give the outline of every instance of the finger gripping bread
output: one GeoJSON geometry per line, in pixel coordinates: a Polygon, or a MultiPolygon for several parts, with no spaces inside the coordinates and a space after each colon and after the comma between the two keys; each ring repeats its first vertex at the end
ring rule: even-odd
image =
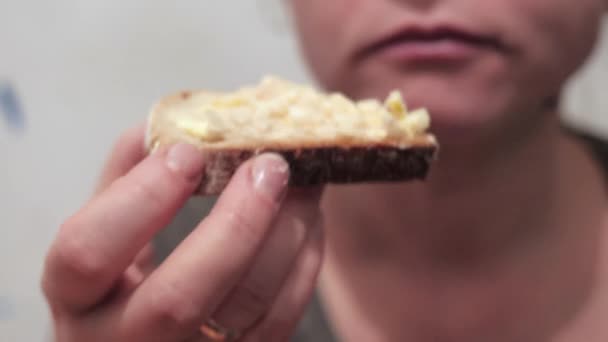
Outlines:
{"type": "Polygon", "coordinates": [[[309,87],[268,76],[256,86],[243,88],[231,93],[217,93],[205,91],[183,92],[163,99],[152,110],[149,117],[146,139],[147,151],[152,152],[158,148],[180,142],[190,143],[199,148],[205,159],[205,173],[198,194],[220,194],[238,167],[253,156],[266,152],[274,152],[283,156],[290,166],[290,183],[293,187],[337,183],[402,181],[425,178],[438,149],[435,137],[427,132],[430,124],[429,114],[422,108],[410,112],[398,92],[391,93],[384,104],[374,99],[354,102],[339,94],[324,94],[309,87]]]}

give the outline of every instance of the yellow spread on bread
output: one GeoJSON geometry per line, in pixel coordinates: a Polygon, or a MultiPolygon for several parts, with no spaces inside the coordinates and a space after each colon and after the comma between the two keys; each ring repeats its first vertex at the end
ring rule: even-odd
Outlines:
{"type": "Polygon", "coordinates": [[[243,88],[232,93],[194,94],[182,104],[171,108],[170,119],[177,129],[202,142],[211,144],[228,141],[233,142],[245,141],[249,142],[278,143],[291,140],[354,140],[364,142],[376,142],[388,139],[403,140],[425,135],[430,125],[430,117],[426,108],[409,111],[399,91],[391,92],[384,103],[374,99],[369,99],[355,102],[338,93],[325,94],[308,86],[301,85],[275,77],[266,77],[256,86],[243,88]]]}

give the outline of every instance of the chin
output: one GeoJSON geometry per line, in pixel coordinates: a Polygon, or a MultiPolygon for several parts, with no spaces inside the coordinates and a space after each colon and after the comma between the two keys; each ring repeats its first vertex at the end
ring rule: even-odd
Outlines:
{"type": "Polygon", "coordinates": [[[363,82],[366,86],[352,91],[349,95],[359,99],[372,97],[382,99],[393,89],[400,89],[410,110],[423,107],[428,109],[432,119],[431,130],[442,141],[450,143],[465,142],[473,142],[498,130],[507,129],[508,123],[519,119],[515,116],[527,117],[524,111],[517,111],[513,108],[521,107],[521,104],[517,104],[512,92],[499,86],[491,87],[482,82],[476,82],[470,79],[466,80],[447,79],[440,77],[411,77],[407,79],[396,79],[389,82],[363,82]]]}
{"type": "Polygon", "coordinates": [[[529,86],[521,83],[517,71],[506,59],[493,55],[486,55],[468,63],[452,65],[407,65],[397,66],[384,63],[377,59],[373,59],[355,66],[351,66],[348,70],[340,70],[326,83],[332,88],[340,90],[357,99],[370,98],[384,99],[391,90],[400,89],[409,108],[427,108],[431,115],[432,121],[431,130],[444,139],[457,140],[467,137],[472,139],[477,135],[487,135],[489,131],[507,129],[509,122],[529,119],[526,114],[534,107],[533,98],[538,96],[525,91],[529,86]]]}
{"type": "Polygon", "coordinates": [[[503,132],[510,130],[508,123],[513,119],[513,115],[509,115],[497,108],[492,107],[490,101],[489,105],[472,106],[468,103],[462,103],[461,99],[456,99],[452,102],[444,96],[444,102],[440,103],[436,103],[429,101],[425,107],[430,111],[432,123],[430,131],[436,135],[440,141],[447,145],[470,145],[483,143],[487,141],[489,137],[496,136],[498,132],[503,132]]]}

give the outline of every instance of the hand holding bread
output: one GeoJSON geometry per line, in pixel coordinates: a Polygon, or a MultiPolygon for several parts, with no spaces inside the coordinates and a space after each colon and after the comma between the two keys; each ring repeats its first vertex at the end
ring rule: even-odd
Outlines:
{"type": "MultiPolygon", "coordinates": [[[[47,256],[42,286],[53,313],[57,341],[213,341],[284,341],[292,334],[313,291],[322,258],[322,237],[319,204],[322,184],[368,181],[405,180],[424,177],[436,149],[434,137],[425,133],[428,123],[424,111],[407,118],[402,101],[392,102],[401,116],[398,121],[377,102],[359,103],[359,110],[368,109],[384,115],[384,121],[373,123],[377,117],[372,114],[350,128],[350,122],[340,129],[312,124],[301,117],[299,123],[285,121],[285,131],[269,118],[280,114],[283,105],[272,106],[259,123],[249,107],[269,105],[262,100],[243,104],[237,95],[232,98],[188,93],[163,101],[153,112],[145,132],[140,128],[130,132],[120,139],[102,175],[99,189],[93,198],[64,223],[47,256]],[[192,194],[221,194],[213,210],[161,265],[153,270],[139,262],[154,235],[168,224],[192,194]],[[268,136],[255,129],[238,131],[247,124],[267,126],[268,136]],[[213,103],[224,110],[211,111],[208,107],[213,103]]],[[[273,81],[261,87],[256,96],[275,96],[271,90],[278,85],[273,81]]],[[[306,94],[296,94],[286,108],[297,112],[297,101],[306,101],[306,94]]],[[[335,97],[337,101],[348,107],[348,99],[335,97]]],[[[318,98],[309,92],[309,100],[318,98]]]]}

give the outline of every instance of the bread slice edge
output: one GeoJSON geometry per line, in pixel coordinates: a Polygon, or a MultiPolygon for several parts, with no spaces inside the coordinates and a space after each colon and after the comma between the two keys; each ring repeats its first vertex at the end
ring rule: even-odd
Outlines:
{"type": "Polygon", "coordinates": [[[188,140],[181,136],[176,136],[165,130],[159,118],[167,107],[188,99],[192,92],[179,92],[181,93],[163,99],[151,109],[148,119],[145,141],[145,147],[149,154],[158,148],[181,142],[191,143],[200,150],[205,161],[203,178],[195,193],[197,195],[218,195],[223,191],[238,168],[249,159],[264,153],[276,153],[286,160],[290,169],[290,187],[304,187],[333,184],[400,182],[426,178],[431,164],[437,157],[438,145],[434,137],[429,134],[421,136],[404,144],[403,142],[353,143],[337,141],[331,144],[324,143],[316,144],[304,143],[298,146],[292,142],[287,145],[232,147],[217,148],[200,143],[195,140],[188,140]]]}

